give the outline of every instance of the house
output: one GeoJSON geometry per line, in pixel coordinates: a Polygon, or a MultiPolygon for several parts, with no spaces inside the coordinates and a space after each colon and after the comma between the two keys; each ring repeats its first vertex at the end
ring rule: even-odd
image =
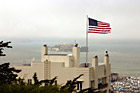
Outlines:
{"type": "Polygon", "coordinates": [[[104,59],[104,63],[98,63],[98,56],[93,57],[92,59],[91,66],[86,66],[80,67],[80,47],[76,46],[72,48],[72,54],[48,54],[48,49],[47,45],[45,45],[42,47],[41,58],[41,62],[31,62],[31,65],[23,66],[13,66],[17,69],[21,69],[22,71],[18,74],[19,76],[24,78],[26,82],[32,82],[32,78],[35,72],[37,73],[37,76],[39,80],[51,79],[57,76],[57,83],[60,84],[64,84],[68,81],[66,80],[73,80],[73,79],[81,74],[85,74],[77,80],[79,83],[79,85],[77,85],[77,90],[79,90],[87,88],[95,88],[104,92],[105,93],[109,93],[110,87],[110,80],[111,66],[109,62],[109,57],[108,53],[105,54],[104,59]]]}

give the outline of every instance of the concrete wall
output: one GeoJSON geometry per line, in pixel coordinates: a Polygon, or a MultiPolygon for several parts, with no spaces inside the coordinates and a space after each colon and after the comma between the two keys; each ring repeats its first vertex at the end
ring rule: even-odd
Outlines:
{"type": "Polygon", "coordinates": [[[33,76],[36,71],[37,75],[37,76],[39,80],[44,80],[44,63],[42,62],[35,62],[37,63],[33,62],[35,63],[31,63],[31,66],[13,66],[17,69],[23,70],[19,73],[18,72],[18,76],[25,79],[25,83],[26,81],[27,83],[28,79],[33,79],[33,76]]]}
{"type": "Polygon", "coordinates": [[[90,72],[89,74],[89,68],[83,68],[69,67],[64,67],[64,63],[62,63],[52,62],[51,65],[51,78],[55,77],[56,76],[57,76],[57,80],[59,84],[64,84],[68,81],[66,80],[72,80],[81,74],[85,74],[78,79],[78,80],[83,81],[83,88],[89,88],[90,87],[90,83],[88,82],[90,82],[89,78],[90,74],[89,76],[90,72]]]}
{"type": "Polygon", "coordinates": [[[79,67],[80,65],[80,47],[73,47],[72,50],[72,55],[67,55],[61,54],[63,55],[59,54],[48,54],[48,48],[45,44],[42,48],[41,57],[41,62],[43,62],[47,60],[53,62],[64,62],[65,63],[65,67],[79,67]]]}
{"type": "Polygon", "coordinates": [[[82,81],[83,79],[82,85],[83,83],[83,89],[86,88],[87,88],[91,87],[90,81],[91,82],[90,78],[91,74],[90,72],[90,68],[77,68],[77,76],[81,74],[85,74],[78,80],[80,81],[81,80],[82,81]]]}
{"type": "Polygon", "coordinates": [[[73,57],[72,56],[68,56],[67,54],[67,56],[59,55],[46,55],[45,54],[44,59],[43,61],[47,61],[46,60],[53,62],[64,62],[65,63],[65,67],[72,67],[73,61],[73,57]]]}
{"type": "Polygon", "coordinates": [[[57,80],[59,84],[64,84],[68,81],[66,80],[72,80],[76,75],[76,68],[66,68],[68,67],[64,68],[63,65],[64,67],[64,63],[60,63],[52,62],[51,65],[51,78],[55,77],[56,76],[57,76],[57,80]],[[57,69],[56,70],[56,68],[57,68],[57,69]]]}
{"type": "Polygon", "coordinates": [[[105,76],[105,65],[99,65],[98,68],[98,78],[101,78],[105,76]]]}
{"type": "Polygon", "coordinates": [[[73,61],[73,67],[79,67],[80,65],[80,47],[73,47],[72,49],[73,61]]]}

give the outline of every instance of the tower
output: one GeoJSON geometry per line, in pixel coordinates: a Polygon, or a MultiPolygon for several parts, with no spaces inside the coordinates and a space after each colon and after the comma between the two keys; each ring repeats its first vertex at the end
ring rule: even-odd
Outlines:
{"type": "Polygon", "coordinates": [[[80,46],[79,48],[77,44],[76,43],[75,47],[72,48],[73,60],[73,66],[75,67],[79,67],[80,63],[80,46]]]}
{"type": "Polygon", "coordinates": [[[47,45],[43,45],[42,49],[41,50],[41,62],[45,61],[44,60],[44,55],[48,55],[48,49],[47,45]]]}
{"type": "Polygon", "coordinates": [[[96,56],[92,58],[92,64],[94,75],[93,74],[94,80],[94,88],[98,88],[98,56],[96,56]]]}
{"type": "Polygon", "coordinates": [[[110,85],[110,71],[111,67],[110,69],[109,59],[109,55],[107,50],[106,53],[104,57],[105,70],[106,80],[105,80],[108,85],[107,93],[109,93],[110,85]]]}

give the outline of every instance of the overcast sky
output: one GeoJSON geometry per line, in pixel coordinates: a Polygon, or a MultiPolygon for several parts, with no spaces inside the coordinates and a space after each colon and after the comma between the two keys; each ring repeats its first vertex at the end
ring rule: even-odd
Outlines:
{"type": "Polygon", "coordinates": [[[89,33],[89,38],[97,39],[98,38],[118,40],[122,39],[123,40],[140,40],[140,0],[0,0],[0,39],[6,39],[4,38],[13,39],[11,38],[20,39],[26,39],[33,38],[31,39],[44,38],[68,38],[70,39],[85,38],[86,28],[86,15],[97,20],[110,23],[112,29],[110,34],[105,35],[89,33]]]}

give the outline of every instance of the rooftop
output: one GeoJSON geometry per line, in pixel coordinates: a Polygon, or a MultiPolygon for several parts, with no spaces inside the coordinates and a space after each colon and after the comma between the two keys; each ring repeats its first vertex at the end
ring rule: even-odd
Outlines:
{"type": "Polygon", "coordinates": [[[67,56],[69,54],[47,54],[50,56],[67,56]]]}

